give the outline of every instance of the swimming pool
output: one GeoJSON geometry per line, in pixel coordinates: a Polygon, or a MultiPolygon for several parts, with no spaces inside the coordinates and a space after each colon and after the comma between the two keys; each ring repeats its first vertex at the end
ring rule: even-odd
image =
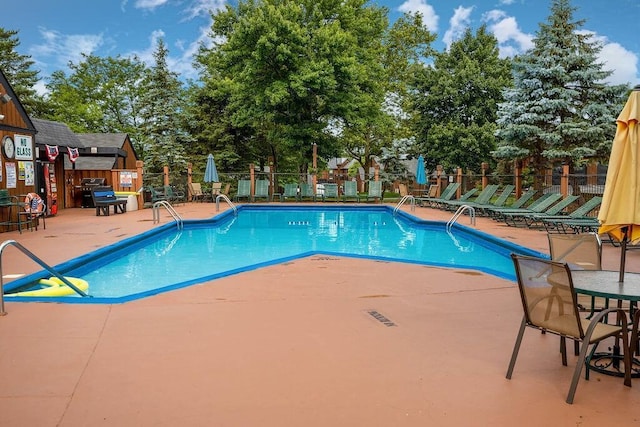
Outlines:
{"type": "MultiPolygon", "coordinates": [[[[425,221],[400,211],[395,213],[390,206],[293,206],[241,205],[237,214],[227,211],[208,220],[185,221],[182,231],[173,222],[54,267],[66,276],[82,278],[90,284],[89,293],[93,298],[82,298],[78,296],[41,298],[7,296],[13,300],[50,301],[81,303],[105,303],[124,302],[237,273],[316,254],[355,257],[477,270],[503,278],[514,279],[513,265],[509,255],[513,252],[541,256],[539,253],[458,224],[448,231],[443,222],[425,221]]],[[[10,283],[6,291],[15,291],[50,275],[44,271],[10,283]]]]}

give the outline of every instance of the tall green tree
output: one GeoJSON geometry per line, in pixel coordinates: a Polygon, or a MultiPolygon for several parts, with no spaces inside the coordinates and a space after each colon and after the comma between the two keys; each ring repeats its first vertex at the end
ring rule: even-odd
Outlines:
{"type": "Polygon", "coordinates": [[[574,165],[588,157],[597,158],[607,155],[615,129],[615,116],[626,91],[627,86],[609,86],[603,80],[612,73],[603,69],[603,64],[597,59],[602,47],[590,34],[579,31],[584,24],[584,20],[574,20],[575,9],[569,0],[553,0],[547,22],[540,24],[532,50],[514,60],[514,86],[504,91],[504,102],[499,105],[498,118],[498,135],[501,141],[493,156],[500,159],[527,159],[533,172],[538,175],[559,161],[574,165]]]}
{"type": "Polygon", "coordinates": [[[186,91],[179,80],[177,75],[168,69],[167,61],[168,51],[163,40],[159,39],[158,44],[153,54],[155,63],[145,74],[145,78],[141,85],[143,91],[140,114],[141,120],[141,144],[143,148],[142,156],[148,172],[157,173],[162,171],[163,166],[167,165],[171,171],[185,171],[187,164],[186,152],[193,143],[193,137],[185,130],[186,91]]]}
{"type": "Polygon", "coordinates": [[[433,65],[427,65],[415,80],[413,101],[416,112],[415,129],[417,142],[414,147],[414,154],[424,154],[426,166],[431,169],[442,164],[446,171],[458,167],[479,171],[482,163],[492,160],[491,153],[496,147],[495,133],[498,104],[502,99],[501,93],[511,82],[510,60],[500,58],[497,40],[483,25],[474,33],[468,28],[462,38],[452,43],[448,51],[436,53],[433,65]]]}
{"type": "Polygon", "coordinates": [[[6,77],[27,113],[31,116],[40,117],[48,111],[47,107],[41,95],[37,93],[36,87],[40,80],[38,76],[39,72],[33,69],[35,62],[27,55],[21,55],[16,51],[20,43],[17,30],[8,30],[0,27],[0,68],[6,77]]]}
{"type": "Polygon", "coordinates": [[[113,133],[120,132],[129,134],[136,149],[140,149],[140,105],[143,92],[142,82],[146,69],[145,65],[137,58],[109,57],[100,57],[93,55],[84,55],[81,62],[69,64],[70,73],[68,75],[60,70],[53,72],[47,84],[48,92],[48,101],[52,108],[50,112],[43,118],[67,124],[73,131],[81,133],[113,133]]]}
{"type": "Polygon", "coordinates": [[[276,167],[288,152],[287,162],[298,166],[299,171],[305,170],[311,159],[312,143],[316,142],[320,156],[338,154],[337,131],[358,124],[361,117],[378,113],[383,94],[378,83],[384,77],[380,63],[380,41],[387,24],[385,9],[366,5],[366,0],[304,0],[297,2],[282,0],[250,0],[238,2],[236,7],[228,6],[214,15],[212,33],[218,41],[211,50],[203,49],[197,59],[203,70],[202,76],[204,96],[221,101],[223,126],[238,129],[235,143],[246,153],[258,157],[244,159],[245,163],[273,159],[276,167]]]}

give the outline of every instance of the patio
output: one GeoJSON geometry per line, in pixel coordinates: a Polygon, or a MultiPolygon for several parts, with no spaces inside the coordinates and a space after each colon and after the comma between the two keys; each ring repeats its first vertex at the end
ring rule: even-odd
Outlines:
{"type": "MultiPolygon", "coordinates": [[[[349,426],[640,425],[640,381],[633,379],[633,388],[623,387],[622,379],[592,373],[590,381],[580,380],[574,405],[564,403],[576,359],[571,352],[568,367],[562,367],[557,336],[526,333],[512,380],[504,378],[523,311],[515,283],[477,272],[322,256],[311,257],[254,271],[120,305],[69,305],[38,303],[6,303],[7,316],[0,317],[0,412],[3,426],[175,426],[349,426]]],[[[151,209],[97,218],[93,209],[68,209],[47,220],[47,230],[2,233],[2,241],[14,239],[52,265],[154,227],[151,209]]],[[[510,227],[486,218],[477,218],[477,229],[547,253],[547,237],[543,231],[510,227]]],[[[28,273],[40,268],[13,247],[3,254],[3,274],[28,273]]],[[[186,203],[175,208],[183,218],[207,218],[216,214],[214,203],[186,203]]],[[[617,269],[620,249],[604,244],[603,267],[617,269]]],[[[422,207],[410,213],[423,218],[448,220],[452,213],[422,207]]],[[[627,271],[640,272],[640,251],[627,253],[627,271]]],[[[163,211],[162,224],[171,221],[163,211]]]]}

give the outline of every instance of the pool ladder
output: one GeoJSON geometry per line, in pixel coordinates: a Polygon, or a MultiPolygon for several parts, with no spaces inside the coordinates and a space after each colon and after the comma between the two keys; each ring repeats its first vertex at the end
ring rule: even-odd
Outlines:
{"type": "Polygon", "coordinates": [[[447,231],[450,230],[453,225],[462,214],[466,211],[469,213],[470,221],[471,225],[475,225],[476,221],[475,220],[475,210],[472,206],[466,205],[461,205],[457,210],[450,220],[447,222],[446,227],[447,231]]]}
{"type": "Polygon", "coordinates": [[[216,198],[216,211],[220,212],[220,200],[222,200],[226,201],[229,206],[233,209],[235,215],[237,215],[237,209],[234,203],[224,194],[218,194],[216,198]]]}
{"type": "Polygon", "coordinates": [[[177,228],[181,230],[183,227],[183,221],[181,217],[169,202],[164,200],[160,201],[156,201],[153,206],[153,220],[154,224],[160,222],[160,213],[159,211],[160,207],[164,207],[166,209],[176,222],[177,228]]]}
{"type": "Polygon", "coordinates": [[[35,262],[39,264],[51,274],[59,279],[82,297],[88,297],[90,296],[78,288],[66,278],[52,267],[47,264],[42,260],[19,243],[14,240],[8,240],[0,244],[0,317],[7,314],[4,308],[4,287],[2,269],[2,255],[6,247],[10,246],[14,246],[35,262]]]}
{"type": "Polygon", "coordinates": [[[403,204],[409,201],[411,204],[411,211],[415,211],[415,197],[412,195],[404,195],[398,203],[394,208],[393,212],[394,216],[403,204]]]}

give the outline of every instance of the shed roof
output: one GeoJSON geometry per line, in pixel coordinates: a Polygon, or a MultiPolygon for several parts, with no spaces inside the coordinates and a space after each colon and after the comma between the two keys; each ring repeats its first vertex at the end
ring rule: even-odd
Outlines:
{"type": "Polygon", "coordinates": [[[79,148],[83,146],[82,143],[66,124],[47,120],[33,118],[32,121],[37,131],[37,135],[34,142],[38,145],[53,145],[65,147],[79,148]]]}

